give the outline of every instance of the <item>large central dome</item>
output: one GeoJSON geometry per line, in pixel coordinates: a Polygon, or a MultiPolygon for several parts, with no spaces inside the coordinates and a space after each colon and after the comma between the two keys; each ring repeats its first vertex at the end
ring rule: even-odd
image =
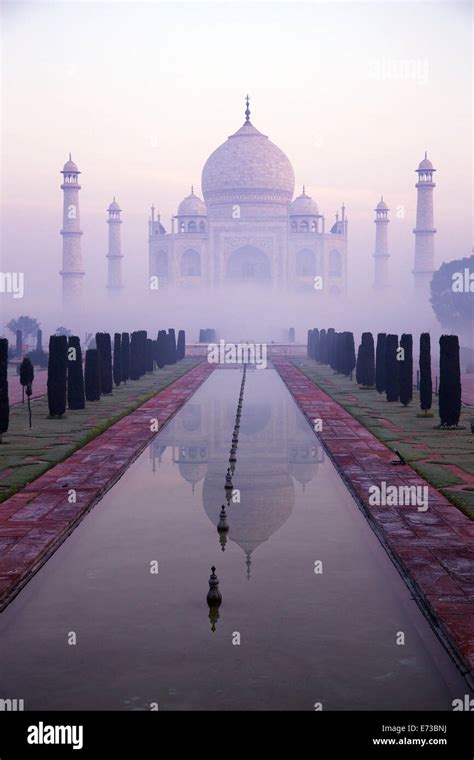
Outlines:
{"type": "Polygon", "coordinates": [[[264,203],[288,205],[292,200],[295,181],[292,165],[283,151],[274,144],[254,127],[248,119],[236,133],[232,135],[210,155],[203,169],[202,176],[202,189],[205,200],[208,206],[232,203],[264,203]]]}

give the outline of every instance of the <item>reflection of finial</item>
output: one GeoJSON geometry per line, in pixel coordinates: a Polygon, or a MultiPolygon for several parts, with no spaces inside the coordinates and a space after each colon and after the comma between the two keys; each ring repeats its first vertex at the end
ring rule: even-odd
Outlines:
{"type": "Polygon", "coordinates": [[[71,152],[69,152],[69,161],[72,161],[71,152]]]}
{"type": "Polygon", "coordinates": [[[251,561],[251,557],[250,552],[247,552],[246,557],[247,575],[247,579],[250,580],[251,561]]]}
{"type": "Polygon", "coordinates": [[[214,633],[216,629],[216,624],[219,618],[219,612],[218,607],[210,607],[209,612],[209,619],[211,622],[211,631],[214,633]]]}
{"type": "Polygon", "coordinates": [[[425,149],[425,161],[427,158],[427,152],[425,149]]]}
{"type": "Polygon", "coordinates": [[[305,195],[305,185],[303,184],[302,190],[302,194],[305,195]]]}
{"type": "Polygon", "coordinates": [[[246,109],[245,111],[246,123],[249,123],[250,121],[250,116],[249,101],[250,99],[248,94],[247,93],[246,100],[246,109]]]}
{"type": "Polygon", "coordinates": [[[210,607],[219,607],[222,601],[222,597],[219,588],[219,581],[215,573],[216,568],[212,565],[211,571],[211,575],[209,579],[209,590],[207,596],[207,602],[210,607]]]}
{"type": "Polygon", "coordinates": [[[194,188],[192,183],[191,188],[191,195],[194,195],[194,188]]]}
{"type": "Polygon", "coordinates": [[[339,215],[338,212],[336,212],[335,217],[336,217],[336,221],[340,220],[339,219],[339,215]]]}

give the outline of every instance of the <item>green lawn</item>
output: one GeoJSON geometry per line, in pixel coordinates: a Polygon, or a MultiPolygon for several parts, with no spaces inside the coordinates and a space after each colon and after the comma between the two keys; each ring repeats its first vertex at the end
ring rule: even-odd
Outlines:
{"type": "Polygon", "coordinates": [[[474,474],[474,437],[470,429],[471,420],[474,416],[474,410],[463,406],[460,423],[466,429],[455,431],[436,430],[435,426],[439,423],[437,398],[433,396],[433,418],[420,418],[415,415],[420,411],[418,391],[414,390],[413,402],[406,408],[397,403],[387,403],[384,394],[379,394],[375,390],[361,390],[355,381],[335,373],[331,368],[303,358],[289,359],[310,379],[344,408],[390,448],[398,451],[415,470],[471,518],[474,519],[474,490],[471,485],[474,474]],[[466,483],[465,489],[453,491],[449,489],[466,483]],[[458,467],[460,472],[453,472],[448,465],[458,467]]]}
{"type": "Polygon", "coordinates": [[[178,363],[145,375],[139,381],[131,381],[114,388],[112,395],[101,397],[100,401],[92,403],[86,402],[85,410],[67,411],[62,419],[48,419],[48,408],[46,395],[32,401],[32,430],[28,426],[27,403],[11,407],[9,429],[3,437],[3,443],[0,447],[0,498],[1,502],[97,436],[118,420],[128,414],[202,361],[201,357],[188,357],[178,363]]]}

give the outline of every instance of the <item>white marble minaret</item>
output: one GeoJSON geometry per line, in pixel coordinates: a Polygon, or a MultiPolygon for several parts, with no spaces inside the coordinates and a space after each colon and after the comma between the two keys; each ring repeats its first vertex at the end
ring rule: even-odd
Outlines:
{"type": "Polygon", "coordinates": [[[69,154],[69,159],[62,170],[63,180],[61,187],[63,191],[63,226],[61,232],[63,240],[62,268],[61,272],[62,280],[63,306],[71,306],[81,301],[84,275],[82,261],[81,240],[82,232],[80,228],[79,197],[80,186],[78,182],[79,170],[69,154]]]}
{"type": "Polygon", "coordinates": [[[415,288],[420,294],[424,293],[429,297],[429,286],[435,269],[434,256],[434,236],[436,232],[434,226],[433,203],[433,190],[435,186],[433,176],[434,168],[425,151],[425,158],[421,161],[417,170],[418,180],[416,184],[417,194],[417,205],[416,226],[413,231],[415,235],[415,256],[413,273],[414,277],[415,288]]]}
{"type": "Polygon", "coordinates": [[[389,263],[388,240],[388,226],[389,222],[388,215],[389,209],[382,197],[375,210],[375,220],[376,230],[374,260],[374,281],[373,285],[375,289],[383,289],[389,286],[389,263]]]}
{"type": "Polygon", "coordinates": [[[114,197],[108,209],[108,218],[107,222],[109,226],[108,235],[108,252],[107,256],[108,262],[107,288],[111,294],[119,292],[123,286],[122,279],[122,266],[121,239],[121,226],[122,222],[120,216],[121,210],[114,197]]]}

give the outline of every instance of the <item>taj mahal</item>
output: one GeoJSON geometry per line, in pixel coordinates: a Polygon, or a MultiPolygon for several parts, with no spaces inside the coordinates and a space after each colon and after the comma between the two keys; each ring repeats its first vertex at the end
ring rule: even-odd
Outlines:
{"type": "Polygon", "coordinates": [[[217,286],[232,283],[255,283],[279,290],[315,290],[315,282],[334,296],[345,291],[347,275],[347,223],[344,206],[340,217],[327,232],[324,216],[320,212],[317,204],[304,190],[294,201],[295,179],[292,165],[284,153],[251,123],[248,98],[244,124],[210,155],[203,168],[201,183],[204,201],[193,191],[180,203],[170,232],[166,232],[152,206],[149,224],[149,259],[150,277],[157,276],[160,284],[193,287],[197,285],[217,286]]]}
{"type": "MultiPolygon", "coordinates": [[[[143,290],[189,289],[206,288],[214,290],[232,285],[254,284],[275,293],[319,292],[321,298],[342,299],[346,293],[348,284],[348,220],[344,203],[329,226],[314,199],[303,190],[295,199],[295,177],[293,168],[285,153],[253,125],[247,95],[244,124],[213,152],[204,164],[201,180],[203,199],[191,188],[190,194],[181,201],[167,231],[154,205],[148,221],[148,260],[149,280],[143,290]]],[[[62,171],[63,177],[63,258],[61,272],[64,304],[80,301],[85,273],[82,260],[79,202],[79,170],[70,155],[62,171]]],[[[435,269],[434,257],[433,180],[434,167],[425,154],[417,169],[417,195],[413,279],[416,290],[427,297],[430,280],[435,269]]],[[[373,258],[373,288],[382,290],[390,286],[389,208],[382,196],[375,208],[375,248],[369,253],[373,258]]],[[[123,289],[121,236],[122,210],[114,197],[108,208],[107,288],[110,294],[118,293],[123,289]]]]}

